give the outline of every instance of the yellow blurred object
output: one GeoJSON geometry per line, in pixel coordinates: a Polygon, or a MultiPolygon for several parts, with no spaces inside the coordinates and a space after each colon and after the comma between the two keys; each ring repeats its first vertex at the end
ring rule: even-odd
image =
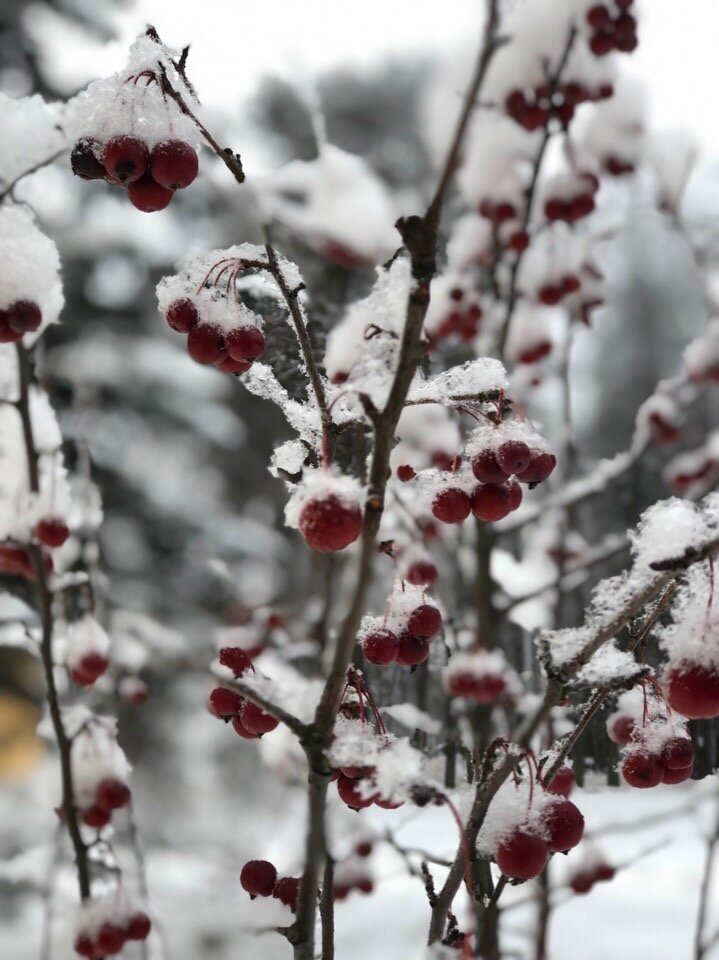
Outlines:
{"type": "Polygon", "coordinates": [[[44,745],[35,732],[40,716],[39,708],[30,701],[7,691],[0,691],[0,778],[16,778],[25,776],[37,766],[43,755],[44,745]]]}

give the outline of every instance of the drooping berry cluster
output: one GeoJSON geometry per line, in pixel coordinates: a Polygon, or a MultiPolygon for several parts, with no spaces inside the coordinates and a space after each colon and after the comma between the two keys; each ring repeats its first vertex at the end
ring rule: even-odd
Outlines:
{"type": "Polygon", "coordinates": [[[427,599],[423,588],[414,586],[403,581],[397,581],[388,599],[386,611],[383,617],[364,617],[358,637],[364,657],[371,663],[382,666],[396,663],[402,666],[414,667],[424,662],[429,657],[429,643],[442,630],[442,616],[438,607],[427,599]]]}
{"type": "Polygon", "coordinates": [[[501,651],[491,651],[477,649],[453,654],[444,669],[442,678],[444,688],[449,696],[468,699],[482,705],[490,705],[505,700],[510,700],[521,688],[517,677],[506,661],[501,651]]]}
{"type": "Polygon", "coordinates": [[[67,625],[65,636],[65,661],[72,681],[79,686],[91,686],[107,671],[109,664],[110,639],[105,631],[93,615],[89,614],[67,625]]]}
{"type": "Polygon", "coordinates": [[[591,6],[586,13],[586,20],[592,31],[588,41],[590,49],[595,56],[602,57],[613,51],[632,53],[638,45],[637,22],[634,16],[628,12],[633,4],[633,0],[614,0],[614,4],[601,3],[591,6]]]}
{"type": "Polygon", "coordinates": [[[374,882],[367,865],[367,859],[372,854],[373,844],[371,840],[362,840],[355,844],[351,855],[335,865],[333,899],[337,902],[345,900],[354,890],[366,896],[372,893],[374,889],[374,882]]]}
{"type": "Polygon", "coordinates": [[[575,174],[570,174],[554,177],[545,189],[546,197],[544,208],[546,219],[553,222],[560,221],[568,223],[574,223],[592,213],[595,208],[595,196],[600,186],[598,178],[593,173],[586,172],[575,174]]]}
{"type": "MultiPolygon", "coordinates": [[[[91,828],[100,829],[109,823],[114,812],[128,805],[131,799],[131,792],[127,782],[130,769],[124,754],[116,740],[114,722],[106,718],[94,718],[92,722],[84,725],[74,737],[71,756],[75,789],[75,802],[83,823],[91,828]]],[[[63,817],[62,809],[58,807],[58,814],[63,817]]]]}
{"type": "Polygon", "coordinates": [[[527,131],[532,132],[545,128],[554,117],[564,127],[571,123],[577,107],[582,103],[602,100],[613,96],[613,86],[608,83],[600,83],[594,88],[584,83],[570,81],[553,87],[545,81],[530,89],[514,89],[506,97],[504,107],[506,114],[527,131]]]}
{"type": "MultiPolygon", "coordinates": [[[[14,576],[20,576],[30,580],[35,580],[35,574],[29,551],[25,545],[13,540],[6,540],[0,543],[0,572],[14,576]]],[[[51,555],[43,551],[42,560],[46,574],[52,574],[54,569],[53,559],[51,555]]]]}
{"type": "Polygon", "coordinates": [[[77,921],[74,948],[78,955],[89,960],[95,960],[107,956],[114,956],[120,953],[128,942],[138,942],[146,940],[151,931],[152,925],[151,920],[147,913],[128,901],[120,889],[101,898],[94,898],[83,904],[77,921]]]}
{"type": "Polygon", "coordinates": [[[271,862],[263,860],[250,860],[243,866],[240,877],[240,881],[243,888],[253,900],[257,897],[273,897],[295,912],[296,910],[300,879],[293,877],[278,877],[277,869],[271,862]]]}
{"type": "Polygon", "coordinates": [[[597,882],[607,882],[613,879],[616,874],[616,868],[599,859],[597,862],[589,863],[572,875],[569,882],[571,888],[575,893],[582,894],[587,894],[597,882]]]}
{"type": "MultiPolygon", "coordinates": [[[[231,723],[236,733],[244,739],[256,739],[274,730],[278,724],[277,719],[264,711],[254,703],[232,690],[224,687],[217,687],[210,694],[208,704],[209,711],[218,718],[231,723]]],[[[220,664],[232,671],[235,677],[239,678],[254,669],[250,657],[240,647],[224,647],[218,651],[218,659],[220,664]]]]}

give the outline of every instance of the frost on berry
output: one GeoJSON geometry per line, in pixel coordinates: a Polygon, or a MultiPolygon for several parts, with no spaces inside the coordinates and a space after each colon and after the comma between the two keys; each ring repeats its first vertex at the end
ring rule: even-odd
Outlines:
{"type": "Polygon", "coordinates": [[[322,471],[315,471],[306,475],[302,482],[297,485],[286,507],[285,514],[287,525],[298,528],[310,547],[320,552],[334,552],[344,549],[359,537],[363,527],[362,490],[359,482],[350,477],[338,476],[322,471]]]}

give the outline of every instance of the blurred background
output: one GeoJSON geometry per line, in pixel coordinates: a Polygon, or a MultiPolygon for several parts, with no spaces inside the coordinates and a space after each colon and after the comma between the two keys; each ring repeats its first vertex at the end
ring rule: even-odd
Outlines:
{"type": "MultiPolygon", "coordinates": [[[[278,785],[252,746],[242,745],[203,711],[216,629],[243,622],[246,608],[265,605],[285,616],[301,609],[321,568],[283,527],[284,488],[266,472],[271,451],[289,433],[280,416],[229,378],[193,363],[156,311],[154,285],[189,253],[257,237],[252,206],[217,161],[204,152],[198,181],[163,213],[146,217],[105,187],[74,180],[65,162],[47,169],[17,189],[61,251],[66,302],[62,325],[50,331],[42,364],[60,414],[69,462],[82,471],[88,456],[105,505],[99,552],[116,635],[151,651],[142,673],[150,695],[140,709],[120,704],[120,739],[133,765],[137,817],[162,934],[150,948],[165,960],[224,960],[288,955],[280,938],[254,934],[282,919],[248,903],[236,882],[241,864],[251,855],[273,855],[287,871],[299,870],[301,795],[278,785]]],[[[209,127],[241,154],[249,180],[270,180],[288,161],[315,157],[312,106],[320,105],[329,142],[362,157],[381,180],[396,216],[419,209],[432,181],[435,135],[428,123],[427,100],[448,69],[469,62],[480,30],[479,0],[397,0],[346,5],[315,0],[266,0],[262,3],[70,0],[49,3],[0,0],[0,91],[15,98],[37,92],[50,100],[65,100],[93,79],[122,67],[130,41],[151,22],[171,47],[192,43],[188,67],[209,127]]],[[[706,304],[689,252],[660,216],[640,180],[618,207],[620,228],[605,261],[609,301],[596,328],[577,337],[579,443],[586,456],[607,456],[628,446],[637,408],[661,377],[674,373],[681,348],[706,325],[706,304]]],[[[556,912],[552,944],[553,960],[650,957],[654,960],[690,959],[694,900],[679,894],[697,885],[704,854],[700,831],[715,815],[710,782],[662,794],[657,810],[678,810],[675,817],[631,834],[614,827],[643,818],[642,796],[587,794],[585,816],[611,858],[632,864],[614,883],[556,912]],[[601,913],[602,945],[582,939],[601,913]]],[[[47,799],[55,789],[55,766],[33,734],[42,690],[28,657],[0,649],[0,882],[3,958],[70,958],[61,904],[73,895],[72,877],[55,864],[55,827],[47,799]],[[51,876],[59,919],[48,936],[41,920],[51,876]]],[[[719,113],[711,108],[719,14],[713,0],[647,0],[639,7],[641,47],[622,67],[645,91],[650,126],[700,153],[685,201],[687,218],[708,229],[719,210],[719,113]]],[[[338,909],[338,958],[420,959],[426,919],[421,885],[389,851],[373,867],[383,880],[378,898],[352,900],[338,909]]],[[[275,239],[303,269],[312,303],[312,335],[319,346],[344,304],[368,291],[374,271],[333,264],[290,234],[275,239]]],[[[593,500],[585,529],[622,531],[652,501],[667,494],[656,454],[642,461],[609,495],[593,500]]],[[[406,817],[405,841],[451,851],[452,827],[433,813],[406,817]]],[[[296,347],[287,327],[278,318],[271,357],[292,389],[296,347]]],[[[508,956],[527,957],[524,933],[532,915],[520,906],[507,917],[508,956]]],[[[701,439],[710,411],[700,408],[684,440],[701,439]]],[[[137,873],[137,849],[129,849],[128,871],[137,873]]]]}

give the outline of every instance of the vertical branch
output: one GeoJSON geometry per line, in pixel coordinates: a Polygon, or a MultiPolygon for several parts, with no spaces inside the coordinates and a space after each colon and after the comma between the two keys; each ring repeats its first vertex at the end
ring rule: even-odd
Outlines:
{"type": "MultiPolygon", "coordinates": [[[[40,653],[46,685],[49,712],[59,751],[62,786],[62,802],[63,818],[69,832],[74,852],[80,896],[83,901],[91,896],[88,849],[82,838],[76,812],[71,755],[72,742],[65,731],[55,681],[52,651],[54,626],[51,593],[41,551],[37,544],[29,544],[28,551],[33,571],[41,628],[40,653]]],[[[32,379],[32,371],[28,353],[21,343],[17,343],[17,352],[19,379],[19,395],[17,406],[20,415],[27,461],[29,483],[31,492],[39,493],[39,457],[35,444],[30,405],[30,390],[32,379]]]]}
{"type": "Polygon", "coordinates": [[[331,856],[326,855],[325,864],[320,910],[322,927],[322,960],[334,960],[334,861],[331,856]]]}
{"type": "Polygon", "coordinates": [[[707,851],[701,883],[694,944],[694,960],[704,960],[709,944],[705,940],[705,931],[707,919],[709,899],[713,870],[716,857],[717,846],[719,842],[719,817],[714,830],[707,841],[707,851]]]}

